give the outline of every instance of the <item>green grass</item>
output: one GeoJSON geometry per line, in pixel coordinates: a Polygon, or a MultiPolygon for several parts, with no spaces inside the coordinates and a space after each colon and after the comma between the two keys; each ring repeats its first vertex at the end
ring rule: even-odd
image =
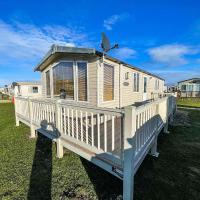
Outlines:
{"type": "MultiPolygon", "coordinates": [[[[35,200],[44,199],[102,199],[120,199],[122,194],[122,182],[116,178],[71,152],[66,150],[63,160],[56,158],[55,144],[40,135],[37,139],[29,139],[30,129],[24,125],[15,128],[13,105],[9,104],[0,104],[0,199],[6,200],[11,199],[19,200],[24,199],[31,199],[35,200]]],[[[172,127],[170,135],[160,135],[159,140],[159,149],[160,155],[158,159],[147,156],[140,168],[135,177],[135,200],[145,200],[197,200],[200,196],[200,111],[189,111],[189,115],[192,123],[192,127],[172,127]]]]}
{"type": "Polygon", "coordinates": [[[195,107],[200,108],[200,98],[178,98],[177,100],[177,104],[178,106],[191,107],[195,107]]]}

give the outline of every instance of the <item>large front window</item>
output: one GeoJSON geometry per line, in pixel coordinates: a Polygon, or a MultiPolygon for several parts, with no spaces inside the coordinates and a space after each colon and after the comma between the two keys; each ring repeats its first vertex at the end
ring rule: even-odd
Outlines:
{"type": "Polygon", "coordinates": [[[114,67],[106,64],[104,64],[104,76],[103,74],[104,80],[104,90],[103,97],[104,101],[109,101],[114,100],[114,67]]]}
{"type": "Polygon", "coordinates": [[[73,69],[73,62],[60,62],[59,64],[54,67],[53,68],[53,84],[54,88],[53,88],[55,97],[56,96],[59,95],[64,91],[66,94],[66,99],[74,99],[74,86],[73,69]]]}

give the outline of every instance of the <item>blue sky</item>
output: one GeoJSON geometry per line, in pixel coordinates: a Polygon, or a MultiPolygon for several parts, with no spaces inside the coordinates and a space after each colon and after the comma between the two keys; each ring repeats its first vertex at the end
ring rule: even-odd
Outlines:
{"type": "Polygon", "coordinates": [[[7,0],[5,1],[0,1],[0,85],[8,84],[13,81],[32,80],[40,80],[40,73],[33,73],[33,69],[48,50],[53,43],[72,46],[93,47],[99,49],[101,37],[100,32],[105,32],[113,43],[118,43],[120,48],[112,51],[111,55],[129,63],[156,74],[166,79],[166,83],[174,83],[180,80],[200,76],[200,1],[188,0],[166,0],[126,1],[115,0],[115,1],[104,0],[100,1],[75,0],[39,1],[24,1],[20,0],[16,1],[7,0]]]}

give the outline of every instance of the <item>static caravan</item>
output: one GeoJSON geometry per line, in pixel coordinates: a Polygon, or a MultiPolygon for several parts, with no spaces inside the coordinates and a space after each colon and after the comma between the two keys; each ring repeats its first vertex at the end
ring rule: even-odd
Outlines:
{"type": "Polygon", "coordinates": [[[191,78],[193,79],[189,79],[178,82],[178,89],[180,93],[180,97],[200,97],[200,78],[191,78]]]}
{"type": "Polygon", "coordinates": [[[44,60],[36,67],[35,71],[40,71],[42,75],[42,96],[49,98],[59,98],[63,90],[65,94],[64,99],[72,101],[100,107],[115,108],[120,108],[153,99],[155,99],[162,95],[164,91],[164,80],[156,75],[150,73],[130,65],[119,60],[106,55],[103,57],[102,53],[97,51],[94,49],[80,48],[57,46],[53,46],[46,56],[44,60]]]}
{"type": "Polygon", "coordinates": [[[12,85],[13,91],[13,95],[15,96],[32,97],[38,97],[42,95],[42,87],[40,82],[13,82],[12,85]]]}
{"type": "Polygon", "coordinates": [[[155,75],[130,65],[93,49],[57,46],[53,46],[44,58],[35,69],[35,71],[40,71],[42,78],[42,97],[38,98],[31,98],[15,97],[15,104],[16,124],[18,127],[20,121],[30,126],[31,133],[31,137],[35,137],[38,132],[55,141],[57,146],[57,157],[62,158],[64,153],[63,149],[66,148],[77,154],[112,174],[123,181],[123,199],[128,200],[133,200],[134,176],[145,157],[149,153],[153,156],[158,156],[157,147],[157,140],[159,133],[163,130],[167,133],[168,124],[173,118],[174,113],[176,109],[176,102],[174,96],[163,96],[164,83],[163,79],[155,75]]]}
{"type": "Polygon", "coordinates": [[[13,92],[12,86],[10,83],[9,85],[5,85],[4,88],[4,89],[3,93],[7,95],[11,96],[13,92]]]}

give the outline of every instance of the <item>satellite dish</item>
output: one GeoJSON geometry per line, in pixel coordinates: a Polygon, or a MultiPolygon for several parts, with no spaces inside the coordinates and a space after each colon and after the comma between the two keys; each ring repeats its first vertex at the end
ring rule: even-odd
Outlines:
{"type": "Polygon", "coordinates": [[[119,44],[116,44],[112,47],[111,47],[109,39],[107,37],[103,31],[101,35],[102,35],[102,41],[101,46],[103,50],[103,52],[107,52],[111,50],[112,49],[120,47],[117,45],[119,44]]]}

